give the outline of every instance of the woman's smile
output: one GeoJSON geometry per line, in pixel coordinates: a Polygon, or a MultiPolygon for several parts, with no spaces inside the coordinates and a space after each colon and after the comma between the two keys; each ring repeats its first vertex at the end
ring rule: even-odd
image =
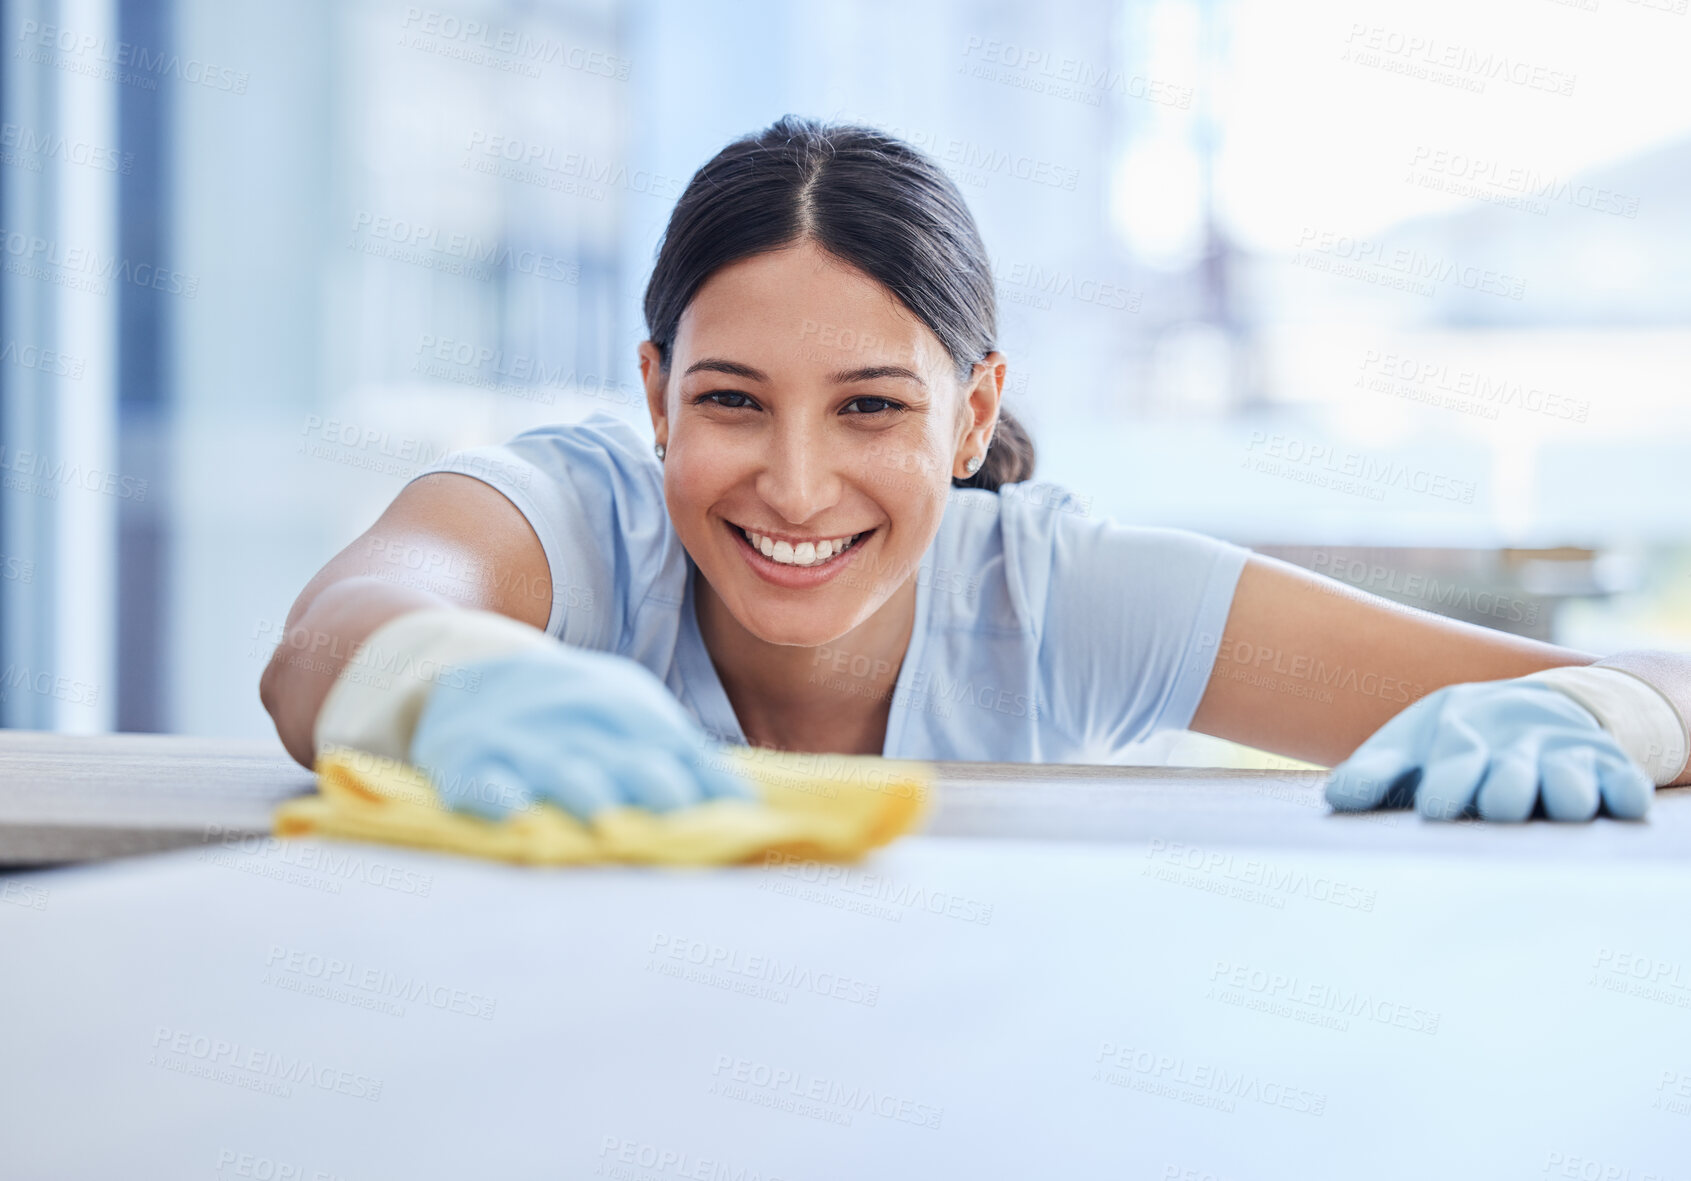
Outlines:
{"type": "Polygon", "coordinates": [[[878,531],[878,527],[837,538],[805,539],[795,543],[787,537],[777,539],[756,530],[748,530],[726,519],[724,523],[737,548],[753,571],[766,581],[786,589],[809,589],[826,583],[852,562],[858,552],[878,531]]]}
{"type": "Polygon", "coordinates": [[[756,549],[779,563],[800,566],[808,566],[828,559],[835,554],[842,553],[868,530],[841,533],[837,536],[801,537],[781,532],[761,530],[735,522],[729,522],[736,525],[756,549]]]}

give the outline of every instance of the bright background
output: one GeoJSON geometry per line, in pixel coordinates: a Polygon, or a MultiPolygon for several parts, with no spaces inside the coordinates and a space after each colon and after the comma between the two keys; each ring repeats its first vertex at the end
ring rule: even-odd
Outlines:
{"type": "Polygon", "coordinates": [[[936,155],[970,201],[996,263],[1013,406],[1040,446],[1039,476],[1077,488],[1097,515],[1197,529],[1285,555],[1417,603],[1587,648],[1691,644],[1691,507],[1679,476],[1691,458],[1691,75],[1691,19],[1682,0],[1043,3],[628,0],[414,4],[329,0],[12,0],[0,5],[0,229],[0,725],[269,736],[256,684],[293,597],[319,566],[367,526],[414,471],[448,451],[609,408],[651,433],[635,383],[640,295],[669,209],[690,174],[727,141],[790,112],[879,123],[936,155]]]}

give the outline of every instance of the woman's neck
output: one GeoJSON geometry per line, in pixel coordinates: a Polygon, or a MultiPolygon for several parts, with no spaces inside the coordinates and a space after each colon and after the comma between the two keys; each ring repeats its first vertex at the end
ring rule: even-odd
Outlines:
{"type": "Polygon", "coordinates": [[[910,578],[871,617],[829,645],[818,647],[771,644],[745,629],[701,575],[695,571],[695,609],[701,637],[749,744],[781,749],[813,752],[882,754],[890,715],[891,698],[914,629],[916,580],[910,578]]]}

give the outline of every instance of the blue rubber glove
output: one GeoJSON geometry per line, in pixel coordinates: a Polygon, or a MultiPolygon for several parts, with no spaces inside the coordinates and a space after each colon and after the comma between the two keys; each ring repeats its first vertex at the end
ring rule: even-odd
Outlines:
{"type": "Polygon", "coordinates": [[[1476,814],[1486,820],[1522,821],[1532,816],[1538,800],[1551,820],[1586,821],[1597,814],[1600,802],[1612,816],[1635,820],[1646,813],[1655,787],[1586,708],[1559,691],[1537,683],[1506,680],[1450,685],[1424,696],[1389,721],[1330,773],[1325,798],[1338,811],[1415,806],[1423,818],[1448,820],[1476,814]]]}
{"type": "Polygon", "coordinates": [[[659,678],[639,663],[618,655],[557,644],[463,666],[465,687],[440,683],[427,697],[411,740],[409,760],[427,773],[451,808],[494,820],[546,800],[585,821],[604,808],[621,805],[664,811],[722,797],[755,799],[754,789],[720,757],[721,749],[691,718],[659,678]]]}

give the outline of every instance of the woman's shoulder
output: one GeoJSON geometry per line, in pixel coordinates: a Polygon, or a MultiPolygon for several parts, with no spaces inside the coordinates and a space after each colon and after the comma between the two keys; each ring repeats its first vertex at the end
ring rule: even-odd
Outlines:
{"type": "Polygon", "coordinates": [[[568,488],[589,512],[611,512],[620,518],[645,519],[665,515],[662,470],[649,442],[631,422],[605,410],[597,410],[583,419],[535,426],[513,437],[499,449],[533,470],[531,480],[568,488]]]}
{"type": "Polygon", "coordinates": [[[973,487],[951,487],[939,535],[928,562],[931,586],[957,593],[934,596],[934,620],[939,627],[1037,635],[1044,613],[1053,558],[1057,513],[1073,514],[1085,502],[1065,486],[1047,481],[1024,481],[991,490],[973,487]]]}
{"type": "Polygon", "coordinates": [[[1185,527],[1142,523],[1116,506],[1098,503],[1094,497],[1055,481],[1029,481],[1001,486],[996,495],[999,526],[1006,537],[1059,566],[1081,564],[1094,560],[1108,560],[1126,554],[1139,555],[1185,551],[1210,553],[1241,548],[1220,539],[1185,527]]]}
{"type": "Polygon", "coordinates": [[[1123,595],[1152,594],[1166,585],[1188,588],[1207,579],[1218,567],[1236,566],[1247,551],[1231,543],[1189,529],[1124,522],[1090,496],[1054,480],[1030,480],[1001,486],[996,492],[974,488],[952,488],[942,529],[949,535],[936,552],[935,566],[962,566],[982,588],[982,607],[999,592],[1004,604],[998,614],[1038,632],[1054,613],[1095,607],[1101,596],[1119,602],[1123,595]]]}
{"type": "Polygon", "coordinates": [[[644,439],[633,423],[609,411],[596,410],[583,419],[538,425],[522,431],[507,442],[506,447],[545,457],[552,457],[561,462],[572,459],[597,463],[602,466],[612,464],[649,474],[658,474],[659,464],[649,440],[644,439]]]}
{"type": "Polygon", "coordinates": [[[599,409],[581,420],[532,426],[503,443],[453,452],[434,468],[477,476],[505,493],[534,528],[548,560],[556,602],[547,630],[581,647],[616,650],[629,643],[647,602],[663,605],[679,604],[686,572],[684,555],[668,518],[660,463],[634,424],[610,412],[599,409]]]}

